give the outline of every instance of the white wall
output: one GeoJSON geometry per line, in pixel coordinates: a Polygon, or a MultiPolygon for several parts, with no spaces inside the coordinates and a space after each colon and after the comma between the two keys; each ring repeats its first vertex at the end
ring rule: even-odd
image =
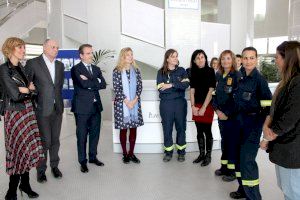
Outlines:
{"type": "Polygon", "coordinates": [[[104,76],[106,80],[109,85],[108,85],[106,90],[101,90],[100,93],[104,109],[103,116],[105,120],[112,120],[111,105],[111,92],[110,88],[112,87],[112,72],[116,62],[117,57],[121,47],[121,38],[120,5],[120,0],[87,0],[87,7],[88,29],[88,43],[93,44],[94,50],[103,49],[108,49],[115,50],[117,53],[116,58],[102,66],[102,69],[105,70],[104,76]]]}
{"type": "Polygon", "coordinates": [[[62,0],[49,0],[47,2],[48,20],[47,35],[48,38],[57,40],[61,48],[62,46],[63,48],[63,33],[62,14],[62,0]]]}
{"type": "Polygon", "coordinates": [[[25,7],[17,12],[4,23],[0,28],[0,48],[4,42],[6,38],[13,36],[20,37],[20,38],[25,37],[26,37],[26,34],[36,26],[42,22],[40,21],[46,21],[46,4],[42,2],[34,1],[30,3],[25,7]]]}
{"type": "Polygon", "coordinates": [[[254,1],[252,0],[231,0],[231,37],[230,41],[231,45],[231,50],[236,53],[241,53],[244,47],[251,45],[252,45],[254,34],[254,22],[253,11],[254,1]]]}
{"type": "MultiPolygon", "coordinates": [[[[72,17],[66,16],[68,15],[63,15],[63,27],[64,37],[68,37],[83,44],[83,43],[87,43],[88,39],[88,25],[87,23],[76,19],[72,17]]],[[[65,44],[64,45],[65,47],[65,44]]]]}
{"type": "Polygon", "coordinates": [[[299,13],[300,7],[300,0],[290,0],[290,8],[288,28],[289,33],[288,34],[289,38],[293,40],[300,40],[300,11],[299,13]]]}
{"type": "Polygon", "coordinates": [[[87,16],[87,11],[88,13],[87,6],[87,1],[85,0],[77,0],[75,4],[74,1],[75,0],[63,0],[62,4],[63,12],[64,14],[80,20],[86,22],[88,21],[87,16]]]}
{"type": "Polygon", "coordinates": [[[187,68],[190,64],[190,58],[194,50],[201,48],[201,5],[199,0],[199,10],[187,9],[177,9],[169,8],[168,1],[164,1],[166,2],[165,7],[165,21],[166,49],[173,48],[178,51],[179,55],[180,66],[187,68]]]}
{"type": "Polygon", "coordinates": [[[230,49],[230,25],[228,24],[220,24],[216,23],[202,22],[201,25],[201,48],[206,52],[209,62],[212,57],[219,57],[219,56],[223,50],[230,49]]]}

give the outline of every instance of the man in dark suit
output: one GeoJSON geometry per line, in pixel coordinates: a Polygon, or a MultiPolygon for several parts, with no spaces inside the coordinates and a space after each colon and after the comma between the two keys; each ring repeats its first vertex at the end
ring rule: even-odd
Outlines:
{"type": "Polygon", "coordinates": [[[71,70],[71,76],[73,81],[74,89],[74,95],[72,101],[72,107],[71,111],[74,112],[76,123],[77,146],[78,150],[78,160],[81,166],[81,170],[84,174],[88,172],[86,155],[87,137],[89,135],[89,163],[93,163],[98,166],[102,166],[104,165],[101,161],[97,159],[97,148],[100,134],[101,112],[103,109],[99,93],[99,89],[106,89],[106,83],[104,77],[103,79],[102,73],[99,67],[92,65],[93,59],[93,50],[91,45],[87,44],[84,44],[79,47],[79,51],[81,62],[73,67],[71,70]]]}
{"type": "Polygon", "coordinates": [[[37,92],[36,105],[37,103],[36,112],[38,125],[41,135],[45,154],[45,158],[37,168],[37,181],[41,183],[48,181],[45,174],[47,166],[47,155],[49,150],[50,164],[52,173],[55,178],[61,178],[62,174],[58,167],[59,161],[60,159],[58,154],[60,145],[60,136],[62,120],[62,116],[64,108],[62,95],[62,91],[64,80],[64,64],[55,60],[58,53],[58,42],[47,38],[43,45],[43,54],[36,58],[27,61],[25,68],[30,79],[36,87],[37,92]]]}

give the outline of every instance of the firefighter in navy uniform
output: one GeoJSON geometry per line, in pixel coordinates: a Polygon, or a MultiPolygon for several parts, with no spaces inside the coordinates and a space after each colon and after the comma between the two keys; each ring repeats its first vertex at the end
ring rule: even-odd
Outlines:
{"type": "Polygon", "coordinates": [[[218,120],[221,137],[222,152],[221,161],[221,168],[215,171],[215,175],[219,176],[223,176],[221,180],[228,182],[235,180],[235,165],[238,160],[239,152],[240,133],[238,128],[239,124],[236,117],[237,115],[237,109],[233,96],[234,93],[237,89],[240,76],[239,72],[235,70],[236,68],[235,56],[233,52],[229,50],[226,50],[221,53],[219,60],[219,70],[216,76],[217,84],[214,98],[213,99],[213,106],[215,111],[218,116],[218,120]]]}
{"type": "Polygon", "coordinates": [[[240,149],[240,160],[239,165],[236,166],[236,176],[238,177],[239,187],[237,191],[230,193],[230,198],[237,199],[245,198],[249,200],[262,200],[259,188],[259,173],[257,164],[255,160],[257,155],[260,139],[262,132],[262,127],[266,117],[269,113],[269,107],[271,103],[272,95],[267,82],[256,68],[257,62],[257,52],[255,48],[251,47],[248,47],[243,50],[242,55],[243,68],[240,71],[242,76],[238,85],[238,89],[234,96],[239,112],[238,117],[241,134],[240,149]]]}
{"type": "Polygon", "coordinates": [[[165,154],[163,160],[165,162],[171,161],[172,157],[174,148],[172,134],[174,121],[177,133],[176,144],[178,155],[178,161],[182,163],[185,159],[186,137],[185,131],[186,131],[187,102],[185,98],[185,90],[189,87],[189,83],[188,76],[184,68],[178,66],[178,55],[177,51],[173,49],[169,49],[165,54],[164,61],[162,68],[158,71],[157,78],[157,86],[159,91],[160,103],[160,114],[162,121],[163,130],[164,138],[164,146],[165,154]]]}

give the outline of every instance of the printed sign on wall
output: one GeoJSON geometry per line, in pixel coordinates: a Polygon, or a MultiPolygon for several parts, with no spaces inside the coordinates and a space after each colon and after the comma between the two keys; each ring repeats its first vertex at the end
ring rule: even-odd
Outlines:
{"type": "Polygon", "coordinates": [[[168,2],[169,8],[173,8],[188,9],[199,9],[199,0],[169,0],[168,2]]]}

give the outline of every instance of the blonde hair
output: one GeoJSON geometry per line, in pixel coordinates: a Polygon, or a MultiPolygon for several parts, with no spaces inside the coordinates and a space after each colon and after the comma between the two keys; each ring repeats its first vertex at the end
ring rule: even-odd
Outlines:
{"type": "MultiPolygon", "coordinates": [[[[125,57],[127,52],[133,52],[131,48],[130,47],[126,47],[126,48],[121,49],[118,60],[117,65],[115,68],[116,69],[119,71],[122,71],[125,67],[125,57]]],[[[132,64],[134,68],[138,68],[138,67],[134,59],[133,60],[132,64]]]]}
{"type": "Polygon", "coordinates": [[[2,51],[4,56],[7,58],[9,58],[14,51],[16,47],[21,46],[25,46],[25,42],[21,39],[16,37],[9,37],[11,38],[7,38],[2,47],[2,51]]]}

